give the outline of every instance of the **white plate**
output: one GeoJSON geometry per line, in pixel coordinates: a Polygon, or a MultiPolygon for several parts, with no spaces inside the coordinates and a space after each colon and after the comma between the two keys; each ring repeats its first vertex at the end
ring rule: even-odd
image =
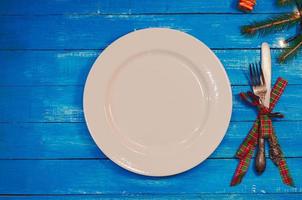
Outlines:
{"type": "Polygon", "coordinates": [[[207,158],[214,151],[221,141],[228,127],[232,108],[232,98],[230,84],[226,73],[220,61],[207,46],[195,38],[185,33],[175,30],[160,28],[152,28],[132,32],[118,39],[102,52],[94,64],[87,79],[84,94],[84,111],[89,130],[96,143],[106,156],[122,167],[136,173],[152,176],[166,176],[183,172],[197,165],[207,158]]]}

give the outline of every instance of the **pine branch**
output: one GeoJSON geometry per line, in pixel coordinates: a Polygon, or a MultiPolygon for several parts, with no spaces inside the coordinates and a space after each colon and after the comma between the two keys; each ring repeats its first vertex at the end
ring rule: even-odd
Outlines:
{"type": "Polygon", "coordinates": [[[287,6],[291,5],[300,4],[301,6],[302,0],[277,0],[277,5],[282,6],[287,6]]]}
{"type": "Polygon", "coordinates": [[[287,29],[288,29],[300,21],[301,17],[299,13],[300,12],[294,12],[289,14],[285,14],[278,16],[274,18],[270,18],[266,20],[258,22],[254,22],[249,25],[243,26],[242,25],[241,30],[242,34],[251,35],[255,35],[257,32],[261,35],[266,35],[266,34],[287,29]]]}
{"type": "Polygon", "coordinates": [[[300,14],[301,17],[302,15],[302,0],[295,0],[295,4],[297,9],[300,14]]]}
{"type": "Polygon", "coordinates": [[[300,34],[300,35],[295,38],[297,39],[295,39],[291,42],[290,43],[289,47],[285,49],[279,57],[278,59],[280,63],[284,63],[287,59],[292,57],[297,54],[297,53],[299,49],[302,45],[302,34],[300,34]]]}
{"type": "Polygon", "coordinates": [[[282,6],[286,6],[291,5],[295,3],[295,0],[277,0],[277,5],[282,6]]]}

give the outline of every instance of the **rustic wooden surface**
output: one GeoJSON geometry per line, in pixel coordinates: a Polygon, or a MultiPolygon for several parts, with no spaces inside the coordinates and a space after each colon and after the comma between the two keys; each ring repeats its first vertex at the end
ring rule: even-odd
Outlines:
{"type": "Polygon", "coordinates": [[[302,59],[298,57],[283,65],[277,64],[276,59],[280,51],[279,40],[288,36],[296,30],[283,31],[272,36],[247,38],[240,35],[239,27],[247,22],[290,11],[292,7],[278,9],[273,1],[259,0],[254,12],[250,14],[243,14],[236,9],[236,0],[92,0],[0,0],[0,176],[0,199],[119,199],[237,199],[295,199],[302,198],[302,109],[301,105],[302,89],[302,59]],[[232,120],[226,136],[216,151],[203,163],[189,172],[167,178],[151,178],[133,174],[113,164],[96,146],[90,136],[84,121],[82,106],[82,96],[85,79],[94,61],[106,46],[119,37],[131,31],[149,27],[165,27],[177,29],[194,35],[212,48],[223,64],[231,81],[234,99],[232,120]],[[244,105],[238,98],[237,93],[248,90],[246,71],[248,63],[259,60],[260,44],[264,41],[269,42],[273,48],[273,81],[280,75],[289,81],[289,85],[276,109],[286,115],[286,119],[275,122],[278,137],[285,153],[296,184],[296,188],[288,187],[282,184],[277,168],[269,160],[266,172],[260,178],[251,168],[242,184],[236,187],[230,187],[229,183],[237,163],[234,153],[249,129],[256,114],[253,109],[244,105]]]}

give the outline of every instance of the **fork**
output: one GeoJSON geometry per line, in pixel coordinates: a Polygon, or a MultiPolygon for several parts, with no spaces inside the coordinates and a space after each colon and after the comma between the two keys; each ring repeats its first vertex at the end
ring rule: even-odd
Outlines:
{"type": "Polygon", "coordinates": [[[265,82],[264,76],[262,71],[261,64],[259,63],[253,63],[249,65],[250,77],[250,81],[252,86],[253,92],[254,94],[260,98],[260,103],[262,104],[265,98],[265,96],[267,92],[267,88],[265,82]]]}
{"type": "MultiPolygon", "coordinates": [[[[260,63],[254,63],[249,65],[250,77],[250,81],[253,91],[254,94],[259,97],[260,104],[264,104],[263,103],[265,99],[265,96],[267,92],[267,88],[265,83],[265,79],[263,73],[260,63]]],[[[255,166],[256,164],[256,171],[260,174],[264,171],[266,166],[265,153],[265,144],[264,138],[263,138],[259,136],[258,143],[258,153],[257,151],[255,166]]]]}

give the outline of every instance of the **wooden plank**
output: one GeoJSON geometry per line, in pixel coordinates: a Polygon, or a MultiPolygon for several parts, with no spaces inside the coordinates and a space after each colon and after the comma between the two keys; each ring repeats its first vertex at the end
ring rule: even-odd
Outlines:
{"type": "Polygon", "coordinates": [[[0,49],[102,49],[121,36],[138,29],[153,27],[163,27],[177,29],[188,33],[196,37],[212,48],[255,48],[260,47],[261,43],[265,41],[270,43],[274,47],[280,47],[279,40],[283,38],[287,38],[291,36],[295,33],[295,27],[289,30],[285,30],[266,37],[243,37],[240,33],[240,26],[248,23],[251,21],[264,19],[272,15],[264,14],[253,15],[221,14],[217,15],[211,14],[190,14],[186,15],[106,15],[102,16],[98,15],[70,15],[38,16],[0,16],[0,22],[1,26],[0,33],[0,49]]]}
{"type": "MultiPolygon", "coordinates": [[[[0,159],[64,159],[68,158],[77,159],[89,159],[106,158],[94,143],[84,123],[27,123],[23,124],[0,124],[1,139],[0,140],[0,159]]],[[[302,157],[302,150],[300,147],[300,142],[302,139],[302,121],[290,122],[285,121],[283,122],[275,122],[274,126],[281,145],[284,152],[287,157],[302,157]]],[[[232,158],[252,125],[252,122],[232,122],[222,142],[216,150],[210,157],[213,158],[232,158]]]]}
{"type": "Polygon", "coordinates": [[[302,177],[301,158],[288,159],[289,166],[292,174],[295,179],[296,187],[291,187],[285,186],[282,182],[277,168],[269,161],[265,172],[260,178],[250,169],[241,185],[234,187],[229,186],[230,181],[237,164],[237,160],[231,159],[208,159],[197,167],[185,173],[174,176],[161,178],[141,176],[127,171],[119,167],[108,160],[0,160],[0,194],[125,194],[155,194],[177,194],[200,193],[247,193],[251,194],[260,193],[293,193],[301,191],[302,177]]]}
{"type": "Polygon", "coordinates": [[[25,196],[13,196],[15,195],[7,196],[0,196],[0,200],[7,199],[12,200],[10,199],[31,200],[54,200],[52,199],[61,200],[100,200],[98,199],[107,200],[114,200],[118,199],[131,200],[139,199],[140,200],[146,200],[150,199],[155,200],[189,200],[193,199],[198,200],[218,200],[216,199],[225,200],[247,200],[245,199],[254,200],[264,199],[269,200],[296,200],[302,198],[302,194],[300,193],[289,194],[283,193],[285,194],[193,194],[163,195],[151,194],[147,195],[145,194],[111,195],[53,195],[55,196],[47,195],[39,195],[31,196],[33,195],[25,196]]]}
{"type": "Polygon", "coordinates": [[[71,158],[103,158],[105,157],[94,143],[88,131],[85,123],[28,123],[24,124],[0,124],[1,139],[0,140],[0,159],[56,159],[71,158]]]}
{"type": "Polygon", "coordinates": [[[29,122],[83,122],[84,120],[83,112],[82,107],[82,97],[83,87],[71,86],[67,86],[65,87],[4,87],[0,88],[0,112],[2,113],[0,117],[0,122],[18,122],[22,121],[29,122]],[[9,115],[4,116],[6,112],[9,115]]]}
{"type": "MultiPolygon", "coordinates": [[[[113,0],[115,1],[107,0],[92,0],[88,1],[82,0],[66,0],[62,1],[56,0],[48,1],[38,0],[2,0],[0,6],[0,15],[43,15],[74,14],[132,14],[169,13],[241,13],[236,8],[236,1],[228,0],[221,1],[221,0],[202,1],[190,0],[175,0],[172,2],[168,0],[113,0]]],[[[257,5],[255,6],[254,13],[277,13],[281,12],[292,11],[291,7],[280,8],[276,6],[274,1],[257,0],[257,5]]]]}
{"type": "MultiPolygon", "coordinates": [[[[37,87],[0,87],[0,122],[83,122],[84,120],[82,105],[82,99],[83,87],[79,86],[39,86],[37,87]]],[[[302,87],[299,85],[289,85],[286,90],[280,101],[277,105],[275,110],[282,112],[286,115],[286,120],[302,120],[302,110],[301,103],[302,87]]],[[[248,106],[239,99],[239,92],[251,90],[248,86],[232,86],[233,94],[233,106],[232,121],[239,121],[254,120],[256,116],[256,112],[253,112],[253,108],[248,106]]]]}
{"type": "MultiPolygon", "coordinates": [[[[69,51],[0,51],[0,61],[1,65],[0,76],[0,86],[21,86],[44,85],[84,85],[88,73],[95,60],[101,51],[85,50],[74,50],[69,51]]],[[[260,60],[260,50],[246,50],[242,49],[238,50],[230,50],[214,50],[215,53],[219,58],[223,64],[233,85],[247,85],[247,81],[246,72],[248,64],[257,60],[260,60]]],[[[281,50],[272,50],[273,80],[280,76],[281,76],[289,80],[289,84],[302,84],[302,60],[297,57],[290,61],[289,63],[281,65],[277,63],[277,56],[280,54],[281,50]]]]}
{"type": "Polygon", "coordinates": [[[84,85],[86,78],[91,67],[97,56],[99,51],[0,51],[0,61],[1,65],[0,76],[0,85],[2,86],[9,85],[7,86],[18,85],[22,86],[37,85],[84,85]]]}

